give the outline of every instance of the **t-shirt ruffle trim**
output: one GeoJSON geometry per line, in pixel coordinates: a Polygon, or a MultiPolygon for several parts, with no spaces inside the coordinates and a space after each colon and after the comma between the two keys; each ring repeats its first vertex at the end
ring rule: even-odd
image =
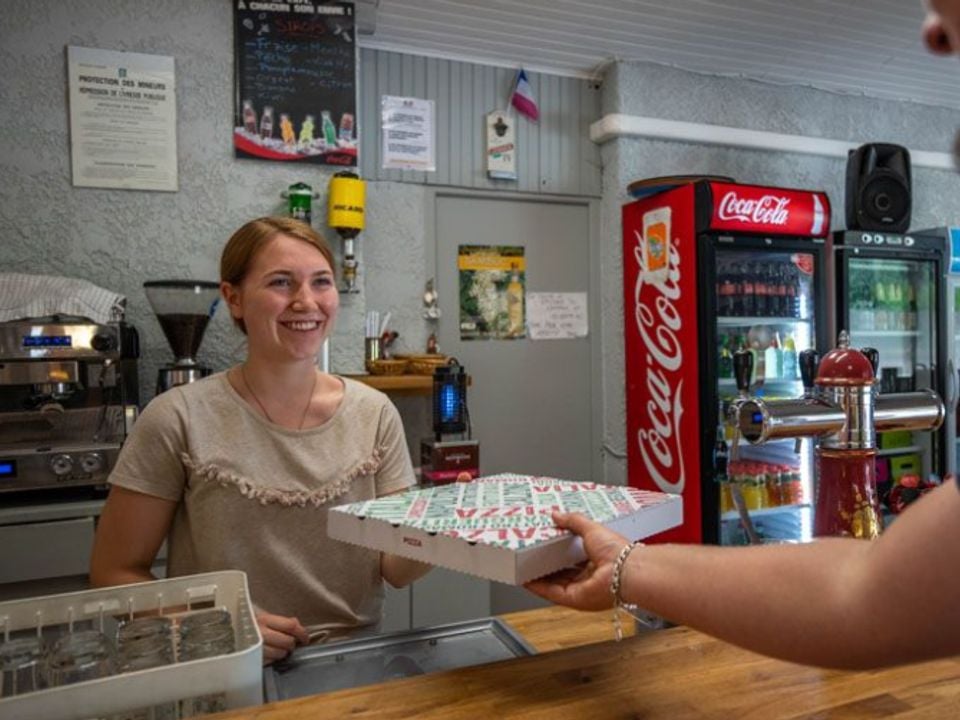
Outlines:
{"type": "Polygon", "coordinates": [[[197,479],[208,482],[214,482],[223,487],[234,487],[246,498],[257,501],[262,505],[274,504],[286,507],[319,507],[345,494],[354,480],[360,477],[376,473],[382,465],[385,452],[385,447],[375,448],[370,457],[354,466],[341,480],[315,490],[290,490],[260,486],[237,474],[211,463],[197,463],[188,453],[182,453],[181,458],[185,466],[192,471],[197,479]]]}

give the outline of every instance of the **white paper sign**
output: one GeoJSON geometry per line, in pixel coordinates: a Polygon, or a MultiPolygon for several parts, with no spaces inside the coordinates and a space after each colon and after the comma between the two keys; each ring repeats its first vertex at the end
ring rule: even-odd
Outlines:
{"type": "Polygon", "coordinates": [[[173,57],[78,47],[68,47],[68,67],[72,176],[73,186],[168,191],[178,190],[175,74],[173,57]]]}
{"type": "Polygon", "coordinates": [[[426,171],[436,171],[435,159],[434,122],[435,106],[433,101],[414,98],[390,96],[382,96],[381,102],[382,114],[381,126],[382,146],[382,168],[387,169],[400,169],[426,171]]]}
{"type": "Polygon", "coordinates": [[[586,337],[588,333],[587,304],[587,293],[527,293],[527,321],[528,335],[532,340],[553,339],[564,339],[586,337]]]}

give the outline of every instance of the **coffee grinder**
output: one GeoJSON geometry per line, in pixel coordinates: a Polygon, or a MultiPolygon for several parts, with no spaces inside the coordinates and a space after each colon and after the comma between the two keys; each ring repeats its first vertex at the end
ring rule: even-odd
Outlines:
{"type": "Polygon", "coordinates": [[[437,485],[453,482],[464,472],[474,479],[479,475],[479,442],[470,438],[471,430],[466,400],[467,376],[462,366],[452,357],[448,364],[435,369],[433,379],[433,425],[434,437],[421,441],[421,472],[424,483],[437,485]],[[449,435],[460,435],[452,440],[449,435]]]}
{"type": "Polygon", "coordinates": [[[171,388],[201,379],[212,372],[210,368],[199,365],[195,359],[208,323],[216,308],[220,296],[218,283],[210,281],[186,280],[158,280],[144,282],[145,293],[175,356],[175,361],[159,369],[156,391],[157,395],[171,388]]]}

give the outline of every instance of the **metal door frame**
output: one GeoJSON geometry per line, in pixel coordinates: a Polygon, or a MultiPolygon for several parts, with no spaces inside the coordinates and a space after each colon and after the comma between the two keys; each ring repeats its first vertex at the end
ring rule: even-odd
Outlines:
{"type": "MultiPolygon", "coordinates": [[[[437,214],[437,203],[443,198],[482,199],[582,206],[588,209],[588,253],[589,263],[587,300],[588,304],[590,375],[589,397],[591,410],[590,424],[591,470],[593,482],[604,482],[603,471],[603,436],[605,411],[602,392],[603,364],[601,329],[600,294],[601,283],[599,230],[600,212],[600,199],[580,196],[542,195],[511,191],[490,191],[443,187],[426,186],[424,212],[426,263],[426,277],[437,279],[437,259],[438,249],[436,228],[437,214]]],[[[440,323],[446,320],[441,316],[440,323]]]]}

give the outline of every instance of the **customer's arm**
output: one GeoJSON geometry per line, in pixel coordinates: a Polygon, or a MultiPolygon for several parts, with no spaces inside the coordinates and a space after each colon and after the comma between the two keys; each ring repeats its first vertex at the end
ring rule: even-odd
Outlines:
{"type": "Polygon", "coordinates": [[[169,500],[115,486],[111,490],[98,523],[90,567],[90,583],[95,586],[109,586],[150,580],[154,579],[151,568],[160,547],[166,537],[172,522],[177,503],[169,500]]]}
{"type": "MultiPolygon", "coordinates": [[[[960,625],[957,621],[960,592],[960,492],[952,481],[916,502],[876,541],[825,538],[809,544],[726,548],[685,545],[650,545],[633,550],[624,568],[622,597],[647,610],[758,652],[796,662],[836,667],[874,667],[960,653],[960,625]]],[[[612,563],[626,540],[579,516],[564,516],[560,522],[582,536],[594,567],[580,571],[576,578],[568,576],[533,582],[527,587],[551,601],[584,609],[609,607],[612,563]]]]}

